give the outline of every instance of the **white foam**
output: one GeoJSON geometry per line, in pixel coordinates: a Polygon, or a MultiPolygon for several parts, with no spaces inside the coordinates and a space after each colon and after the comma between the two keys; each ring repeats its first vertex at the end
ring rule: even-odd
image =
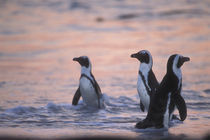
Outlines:
{"type": "Polygon", "coordinates": [[[32,112],[31,113],[36,111],[36,108],[35,107],[27,106],[19,106],[5,110],[6,113],[19,114],[19,115],[28,113],[32,112]]]}

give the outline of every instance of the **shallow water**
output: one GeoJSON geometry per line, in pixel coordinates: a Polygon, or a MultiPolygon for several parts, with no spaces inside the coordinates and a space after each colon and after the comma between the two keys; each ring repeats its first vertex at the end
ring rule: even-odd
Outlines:
{"type": "Polygon", "coordinates": [[[30,136],[47,137],[97,135],[117,135],[129,137],[139,137],[152,138],[182,135],[188,137],[200,137],[206,134],[210,131],[210,49],[210,1],[206,0],[200,1],[189,0],[183,1],[165,1],[161,0],[151,1],[135,1],[121,0],[111,1],[91,0],[87,3],[81,0],[45,1],[32,1],[18,0],[8,1],[0,0],[0,135],[6,134],[18,136],[30,136]],[[166,71],[166,63],[168,58],[171,54],[178,53],[191,58],[191,62],[186,63],[182,68],[183,80],[183,87],[182,94],[187,104],[188,112],[187,118],[184,122],[172,121],[168,130],[156,130],[152,129],[138,130],[134,128],[135,123],[145,117],[147,113],[142,113],[139,108],[139,98],[136,90],[136,86],[139,63],[129,55],[145,48],[150,51],[153,57],[153,69],[160,82],[166,71]],[[78,86],[80,74],[80,65],[72,61],[72,57],[86,55],[91,59],[93,69],[93,73],[101,88],[106,98],[106,108],[101,110],[94,110],[84,106],[82,100],[77,107],[71,105],[72,98],[78,86]]]}

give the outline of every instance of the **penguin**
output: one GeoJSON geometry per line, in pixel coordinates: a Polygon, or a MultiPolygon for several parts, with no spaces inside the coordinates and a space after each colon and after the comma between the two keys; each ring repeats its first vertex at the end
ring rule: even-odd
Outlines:
{"type": "Polygon", "coordinates": [[[88,57],[86,56],[79,56],[81,57],[77,57],[73,58],[73,61],[77,61],[81,66],[81,74],[79,82],[79,85],[78,89],[77,89],[72,101],[72,105],[77,105],[81,95],[84,102],[87,106],[100,108],[104,107],[103,96],[101,92],[101,90],[91,71],[92,69],[91,63],[88,57]]]}
{"type": "Polygon", "coordinates": [[[179,112],[181,122],[185,120],[187,116],[187,109],[186,104],[183,98],[180,93],[181,92],[182,80],[181,66],[185,63],[184,62],[190,61],[190,57],[182,57],[184,56],[178,54],[174,54],[169,57],[167,64],[167,71],[156,92],[152,95],[148,113],[147,114],[146,118],[142,121],[138,122],[135,127],[140,129],[149,128],[147,127],[164,128],[168,128],[170,119],[172,113],[174,108],[172,107],[176,106],[179,112]]]}
{"type": "Polygon", "coordinates": [[[147,110],[148,112],[150,101],[151,95],[155,92],[159,85],[159,84],[152,69],[153,63],[152,56],[149,51],[145,50],[142,50],[137,53],[132,54],[131,57],[134,58],[138,59],[140,61],[140,65],[138,74],[137,89],[140,99],[140,108],[144,113],[144,110],[147,110]]]}

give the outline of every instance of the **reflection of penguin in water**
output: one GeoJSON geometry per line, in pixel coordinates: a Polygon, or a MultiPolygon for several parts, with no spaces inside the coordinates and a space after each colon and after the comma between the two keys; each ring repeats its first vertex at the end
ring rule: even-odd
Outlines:
{"type": "Polygon", "coordinates": [[[137,88],[140,99],[140,107],[143,112],[144,112],[145,108],[148,112],[150,101],[151,95],[154,94],[156,89],[158,88],[159,84],[152,70],[152,68],[153,62],[152,57],[148,50],[143,50],[131,55],[132,58],[137,58],[141,63],[139,68],[139,72],[137,84],[137,88]]]}
{"type": "Polygon", "coordinates": [[[82,57],[74,58],[73,61],[77,61],[81,66],[81,75],[79,83],[79,87],[76,92],[73,98],[72,103],[73,105],[77,105],[80,98],[82,95],[83,100],[88,106],[101,108],[104,107],[104,104],[102,96],[101,90],[93,75],[91,71],[91,63],[88,57],[86,56],[80,56],[82,57]]]}
{"type": "Polygon", "coordinates": [[[171,56],[170,57],[167,64],[167,72],[160,84],[159,88],[158,88],[156,93],[152,95],[148,113],[146,119],[137,123],[136,128],[142,129],[150,127],[161,128],[166,127],[164,128],[168,128],[169,121],[170,119],[175,106],[178,108],[179,114],[182,122],[186,119],[187,114],[187,110],[185,102],[181,95],[180,95],[182,83],[182,78],[181,69],[180,69],[184,62],[191,60],[187,57],[184,57],[180,55],[176,54],[171,56]]]}

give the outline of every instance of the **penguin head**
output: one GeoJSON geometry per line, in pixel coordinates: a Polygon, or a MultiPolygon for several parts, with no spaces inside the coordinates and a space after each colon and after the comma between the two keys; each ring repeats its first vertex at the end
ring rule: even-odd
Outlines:
{"type": "Polygon", "coordinates": [[[137,59],[142,63],[150,64],[151,63],[152,65],[152,57],[149,51],[145,50],[142,50],[138,52],[131,55],[132,58],[136,58],[137,59]]]}
{"type": "Polygon", "coordinates": [[[190,58],[189,57],[185,57],[181,55],[177,54],[173,54],[175,55],[171,55],[168,60],[167,67],[167,71],[171,71],[175,72],[176,70],[181,68],[181,67],[184,63],[185,62],[190,61],[190,58]]]}
{"type": "Polygon", "coordinates": [[[77,57],[73,58],[73,61],[77,61],[81,66],[82,67],[84,67],[89,68],[91,65],[89,58],[86,56],[79,56],[81,57],[77,57]]]}

